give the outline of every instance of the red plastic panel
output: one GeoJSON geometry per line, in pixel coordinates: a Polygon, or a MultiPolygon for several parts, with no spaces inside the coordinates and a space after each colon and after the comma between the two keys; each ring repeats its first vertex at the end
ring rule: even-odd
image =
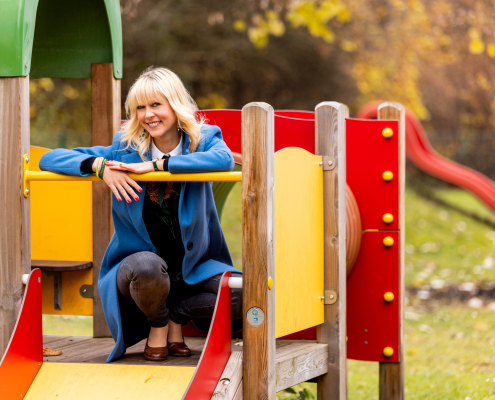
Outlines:
{"type": "Polygon", "coordinates": [[[41,272],[38,268],[31,272],[28,280],[20,313],[9,344],[3,358],[0,363],[0,399],[5,400],[22,399],[25,395],[40,368],[43,361],[42,322],[41,287],[41,272]]]}
{"type": "Polygon", "coordinates": [[[396,230],[399,226],[399,175],[399,158],[398,121],[346,119],[346,146],[347,182],[356,198],[360,210],[363,230],[370,229],[385,229],[396,230]],[[394,134],[391,138],[387,139],[382,136],[382,130],[387,127],[392,129],[394,134]],[[383,171],[392,171],[394,178],[388,182],[382,179],[383,171]],[[388,224],[383,222],[382,218],[385,213],[391,213],[394,218],[392,223],[388,224]]]}
{"type": "MultiPolygon", "coordinates": [[[[315,142],[314,129],[315,131],[314,113],[301,111],[275,111],[275,151],[288,147],[300,147],[314,154],[315,142]]],[[[241,144],[241,136],[242,128],[241,124],[242,118],[242,110],[206,110],[199,112],[207,118],[207,123],[217,125],[221,128],[224,140],[233,152],[242,153],[241,144]]]]}
{"type": "Polygon", "coordinates": [[[364,232],[362,240],[360,253],[353,269],[347,280],[347,356],[352,359],[369,361],[392,362],[399,362],[399,232],[394,230],[386,232],[364,232]],[[394,245],[390,247],[385,247],[382,240],[387,236],[391,236],[394,240],[394,245]],[[386,292],[393,292],[395,299],[388,304],[383,297],[386,292]],[[384,347],[392,347],[394,354],[388,358],[383,356],[384,347]]]}
{"type": "Polygon", "coordinates": [[[231,272],[225,272],[222,277],[212,321],[204,349],[193,377],[182,400],[210,400],[216,386],[222,375],[231,353],[231,290],[228,285],[228,280],[231,276],[231,272]]]}

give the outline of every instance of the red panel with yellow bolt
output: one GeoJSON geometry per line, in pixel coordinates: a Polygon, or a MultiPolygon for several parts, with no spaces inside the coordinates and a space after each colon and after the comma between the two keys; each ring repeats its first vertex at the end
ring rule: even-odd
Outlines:
{"type": "Polygon", "coordinates": [[[354,267],[347,280],[347,350],[348,358],[368,361],[391,362],[399,362],[399,356],[399,235],[399,231],[374,231],[372,232],[364,232],[358,257],[354,267]],[[392,352],[388,351],[384,353],[384,348],[392,348],[392,352]]]}
{"type": "Polygon", "coordinates": [[[357,201],[361,215],[363,229],[387,229],[394,230],[398,229],[399,213],[399,146],[398,121],[346,119],[346,149],[347,181],[357,201]]]}

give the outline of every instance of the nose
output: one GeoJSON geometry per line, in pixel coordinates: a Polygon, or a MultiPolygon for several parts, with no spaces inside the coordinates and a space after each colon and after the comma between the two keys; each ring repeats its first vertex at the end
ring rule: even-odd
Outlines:
{"type": "Polygon", "coordinates": [[[145,117],[148,118],[152,118],[154,115],[153,109],[151,107],[147,106],[146,109],[146,113],[145,117]]]}

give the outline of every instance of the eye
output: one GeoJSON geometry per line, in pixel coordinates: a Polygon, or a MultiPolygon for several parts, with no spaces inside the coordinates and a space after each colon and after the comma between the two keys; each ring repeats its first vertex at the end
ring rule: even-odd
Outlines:
{"type": "Polygon", "coordinates": [[[160,103],[156,102],[151,105],[154,107],[156,107],[160,105],[160,103]]]}
{"type": "Polygon", "coordinates": [[[141,105],[137,106],[137,108],[138,110],[143,109],[144,109],[144,106],[141,105]]]}

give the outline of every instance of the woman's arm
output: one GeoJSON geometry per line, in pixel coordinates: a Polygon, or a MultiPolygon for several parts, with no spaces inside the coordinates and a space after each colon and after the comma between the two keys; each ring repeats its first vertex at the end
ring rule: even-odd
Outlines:
{"type": "Polygon", "coordinates": [[[64,149],[55,149],[44,154],[40,160],[39,166],[42,171],[48,171],[66,175],[81,176],[86,176],[90,175],[89,171],[85,172],[81,170],[81,166],[85,160],[94,157],[103,157],[109,159],[112,157],[112,150],[117,150],[120,146],[120,139],[121,133],[117,132],[114,136],[113,145],[105,147],[101,146],[97,146],[84,148],[64,149]]]}
{"type": "Polygon", "coordinates": [[[234,167],[234,160],[231,151],[223,140],[220,128],[214,125],[205,126],[202,140],[208,141],[205,147],[204,151],[199,151],[191,154],[174,156],[169,158],[168,163],[168,170],[172,173],[186,173],[213,172],[232,171],[234,167]]]}

